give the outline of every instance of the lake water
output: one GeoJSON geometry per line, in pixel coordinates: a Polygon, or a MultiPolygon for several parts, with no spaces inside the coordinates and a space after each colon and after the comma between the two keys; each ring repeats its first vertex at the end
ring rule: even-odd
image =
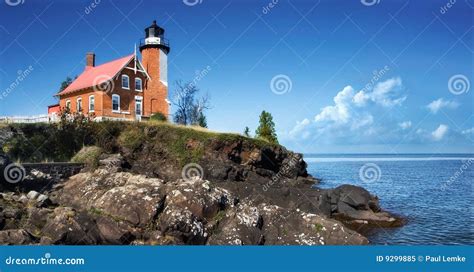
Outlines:
{"type": "Polygon", "coordinates": [[[408,219],[407,225],[400,228],[388,229],[381,229],[368,234],[368,239],[374,244],[457,245],[474,245],[474,212],[473,208],[474,164],[474,154],[416,154],[338,155],[305,154],[305,160],[308,164],[308,172],[314,176],[322,179],[319,188],[333,188],[343,184],[352,184],[364,187],[373,194],[378,195],[383,209],[399,214],[408,219]]]}

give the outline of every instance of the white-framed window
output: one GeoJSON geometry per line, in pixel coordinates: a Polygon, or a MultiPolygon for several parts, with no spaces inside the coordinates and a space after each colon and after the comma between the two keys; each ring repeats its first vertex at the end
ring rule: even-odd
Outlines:
{"type": "Polygon", "coordinates": [[[130,89],[130,87],[129,76],[125,75],[122,75],[121,79],[122,83],[122,88],[125,89],[130,89]]]}
{"type": "Polygon", "coordinates": [[[77,98],[76,103],[76,108],[77,112],[82,112],[82,98],[78,97],[80,98],[77,98]]]}
{"type": "Polygon", "coordinates": [[[95,110],[95,99],[94,95],[90,95],[89,98],[89,112],[94,112],[95,110]]]}
{"type": "Polygon", "coordinates": [[[113,94],[112,97],[112,112],[120,112],[120,96],[116,94],[113,94]]]}
{"type": "Polygon", "coordinates": [[[71,101],[70,100],[66,100],[66,101],[65,105],[66,109],[70,110],[71,108],[71,101]]]}
{"type": "Polygon", "coordinates": [[[140,78],[135,78],[135,90],[138,91],[142,91],[142,79],[140,78]]]}

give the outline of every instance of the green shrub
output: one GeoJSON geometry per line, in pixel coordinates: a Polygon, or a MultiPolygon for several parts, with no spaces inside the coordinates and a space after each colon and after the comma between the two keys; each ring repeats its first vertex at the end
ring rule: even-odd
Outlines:
{"type": "Polygon", "coordinates": [[[165,122],[167,121],[167,117],[162,113],[158,112],[159,113],[153,113],[155,114],[151,115],[150,120],[155,121],[165,121],[165,122]]]}
{"type": "Polygon", "coordinates": [[[141,128],[137,127],[133,128],[133,127],[121,133],[119,137],[119,141],[118,141],[121,146],[134,150],[138,149],[146,139],[146,136],[144,132],[141,128]]]}
{"type": "Polygon", "coordinates": [[[104,153],[102,148],[95,146],[84,146],[71,160],[71,162],[79,163],[83,163],[87,166],[92,168],[96,168],[99,164],[99,160],[100,156],[104,153]]]}

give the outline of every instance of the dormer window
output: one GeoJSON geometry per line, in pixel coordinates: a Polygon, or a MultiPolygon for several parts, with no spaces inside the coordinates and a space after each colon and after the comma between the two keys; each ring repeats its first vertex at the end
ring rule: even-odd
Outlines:
{"type": "Polygon", "coordinates": [[[122,89],[126,89],[128,90],[130,89],[129,76],[125,75],[122,75],[121,80],[122,78],[122,89]]]}
{"type": "Polygon", "coordinates": [[[135,78],[135,90],[138,91],[142,91],[142,79],[140,78],[135,78]]]}

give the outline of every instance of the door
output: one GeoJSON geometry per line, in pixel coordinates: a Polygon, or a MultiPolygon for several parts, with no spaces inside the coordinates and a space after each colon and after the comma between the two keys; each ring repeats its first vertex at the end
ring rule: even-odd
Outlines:
{"type": "Polygon", "coordinates": [[[136,120],[141,121],[141,119],[143,108],[143,97],[139,96],[136,96],[135,99],[135,112],[136,120]]]}

